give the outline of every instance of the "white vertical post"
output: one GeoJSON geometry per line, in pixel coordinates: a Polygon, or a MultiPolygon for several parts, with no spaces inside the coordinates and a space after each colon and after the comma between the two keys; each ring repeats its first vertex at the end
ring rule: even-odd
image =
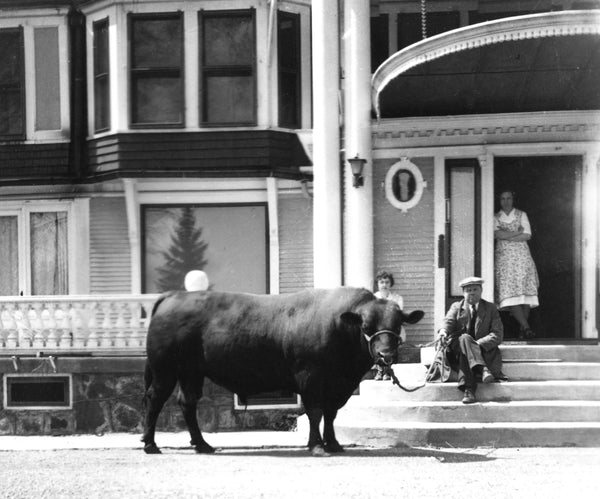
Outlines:
{"type": "Polygon", "coordinates": [[[436,153],[434,157],[434,225],[435,243],[434,247],[435,259],[434,309],[434,331],[432,331],[432,339],[436,331],[442,327],[442,321],[446,313],[446,268],[450,262],[444,262],[445,266],[441,268],[438,267],[439,259],[445,256],[439,254],[439,250],[445,248],[439,248],[438,241],[440,236],[446,236],[446,209],[445,158],[442,153],[436,153]]]}
{"type": "Polygon", "coordinates": [[[125,194],[130,249],[131,269],[131,294],[141,294],[141,249],[140,234],[139,205],[136,179],[123,179],[125,194]]]}
{"type": "Polygon", "coordinates": [[[491,302],[494,302],[494,245],[493,222],[493,213],[490,209],[490,200],[493,207],[494,193],[493,154],[487,154],[478,156],[481,172],[481,194],[480,198],[481,226],[480,238],[481,256],[481,276],[485,282],[483,289],[483,298],[491,302]]]}
{"type": "Polygon", "coordinates": [[[338,0],[333,0],[313,2],[312,19],[313,75],[313,106],[314,112],[313,139],[313,211],[314,287],[334,287],[341,284],[341,191],[339,163],[340,136],[339,127],[339,37],[338,0]]]}
{"type": "Polygon", "coordinates": [[[344,66],[345,82],[344,105],[345,141],[345,218],[345,284],[371,288],[373,280],[373,192],[371,123],[370,79],[371,75],[370,40],[370,3],[363,0],[346,0],[344,14],[344,66]],[[363,172],[364,186],[353,187],[353,176],[347,159],[357,156],[365,160],[363,172]]]}
{"type": "Polygon", "coordinates": [[[269,268],[270,282],[270,294],[279,294],[279,277],[280,269],[279,246],[278,213],[278,192],[277,179],[269,176],[266,180],[267,186],[268,212],[269,234],[269,244],[270,248],[269,255],[270,264],[269,268]]]}
{"type": "Polygon", "coordinates": [[[600,161],[598,151],[590,152],[584,155],[583,196],[582,224],[583,234],[582,277],[582,338],[598,339],[598,331],[596,325],[596,301],[597,291],[596,287],[598,245],[598,225],[599,221],[598,210],[598,200],[599,180],[598,170],[600,161]]]}

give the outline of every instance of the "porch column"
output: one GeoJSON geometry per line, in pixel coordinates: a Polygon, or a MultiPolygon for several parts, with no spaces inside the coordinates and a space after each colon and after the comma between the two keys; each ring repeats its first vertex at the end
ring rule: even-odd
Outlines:
{"type": "Polygon", "coordinates": [[[494,156],[490,153],[478,156],[478,160],[481,168],[481,194],[480,198],[481,228],[480,238],[481,256],[481,276],[485,282],[483,289],[483,299],[494,302],[495,277],[494,272],[494,233],[493,229],[494,225],[493,212],[488,208],[490,201],[494,199],[494,179],[493,172],[494,156]]]}
{"type": "Polygon", "coordinates": [[[131,294],[141,294],[141,251],[140,228],[139,205],[136,179],[128,179],[123,179],[126,207],[131,258],[131,294]]]}
{"type": "Polygon", "coordinates": [[[313,89],[313,211],[314,287],[334,287],[341,284],[341,204],[340,159],[339,105],[339,41],[338,0],[313,2],[312,8],[313,89]]]}
{"type": "Polygon", "coordinates": [[[360,286],[371,289],[373,285],[374,264],[373,231],[373,193],[370,84],[371,74],[370,41],[370,3],[363,0],[346,0],[344,14],[344,48],[345,90],[344,94],[345,152],[344,172],[345,184],[345,216],[344,221],[345,285],[360,286]],[[365,160],[363,172],[364,186],[353,187],[353,177],[348,160],[357,156],[365,160]]]}
{"type": "Polygon", "coordinates": [[[598,192],[600,188],[599,182],[600,154],[598,150],[593,150],[584,155],[584,171],[582,223],[583,240],[582,271],[582,337],[588,339],[599,339],[596,321],[597,294],[598,250],[598,241],[599,201],[598,192]]]}

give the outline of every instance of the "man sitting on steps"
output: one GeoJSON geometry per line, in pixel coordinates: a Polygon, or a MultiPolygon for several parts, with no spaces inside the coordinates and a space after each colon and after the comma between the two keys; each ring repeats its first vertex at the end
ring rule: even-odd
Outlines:
{"type": "Polygon", "coordinates": [[[464,392],[463,403],[468,404],[476,402],[475,394],[477,386],[477,377],[481,376],[482,383],[490,383],[496,380],[507,380],[506,376],[501,372],[502,364],[501,352],[498,347],[503,339],[503,327],[498,310],[494,304],[481,299],[483,279],[476,277],[469,277],[458,283],[463,292],[464,299],[452,304],[444,319],[443,326],[439,332],[438,339],[448,345],[448,359],[452,368],[458,371],[458,388],[464,392]]]}

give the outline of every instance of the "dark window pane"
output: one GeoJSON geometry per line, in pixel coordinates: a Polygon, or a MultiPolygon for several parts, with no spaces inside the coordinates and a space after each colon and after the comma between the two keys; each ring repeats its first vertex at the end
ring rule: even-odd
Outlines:
{"type": "Polygon", "coordinates": [[[109,49],[108,26],[108,20],[104,20],[94,24],[94,104],[95,130],[97,131],[106,129],[110,127],[110,108],[109,71],[109,49]]]}
{"type": "MultiPolygon", "coordinates": [[[[420,13],[398,14],[398,48],[401,49],[409,45],[416,43],[422,39],[422,26],[420,13]]],[[[428,38],[460,27],[460,14],[454,10],[449,12],[426,12],[426,34],[428,38]]]]}
{"type": "Polygon", "coordinates": [[[182,125],[184,121],[184,95],[182,78],[183,72],[183,42],[182,38],[183,22],[182,17],[180,13],[172,15],[158,16],[132,16],[131,54],[132,64],[131,75],[132,125],[182,125]]]}
{"type": "Polygon", "coordinates": [[[203,123],[231,125],[238,124],[251,124],[255,122],[256,107],[255,84],[255,40],[253,11],[240,12],[200,13],[202,58],[202,99],[203,107],[201,113],[203,123]]]}
{"type": "Polygon", "coordinates": [[[248,16],[234,16],[214,17],[204,17],[203,33],[204,37],[204,64],[208,66],[223,65],[248,65],[253,64],[254,54],[254,38],[252,17],[248,16]]]}
{"type": "Polygon", "coordinates": [[[24,107],[23,76],[23,54],[22,33],[21,29],[5,29],[0,31],[0,135],[11,136],[22,135],[24,131],[24,107]]]}
{"type": "Polygon", "coordinates": [[[108,77],[102,77],[95,80],[94,94],[95,98],[95,131],[110,128],[109,86],[109,82],[108,77]]]}
{"type": "Polygon", "coordinates": [[[156,77],[158,78],[137,78],[132,81],[132,90],[134,98],[133,107],[133,123],[140,124],[181,123],[183,119],[182,111],[183,107],[183,95],[182,95],[180,78],[156,77]]]}
{"type": "Polygon", "coordinates": [[[300,127],[300,104],[301,100],[300,83],[301,70],[300,57],[300,15],[278,12],[278,59],[279,71],[278,76],[279,126],[296,128],[300,127]]]}
{"type": "Polygon", "coordinates": [[[371,23],[371,67],[373,73],[389,56],[389,48],[388,15],[384,14],[377,17],[372,17],[370,21],[371,23]]]}
{"type": "Polygon", "coordinates": [[[293,73],[280,72],[279,77],[279,125],[298,128],[299,126],[299,116],[298,101],[299,92],[297,75],[293,73]]]}
{"type": "Polygon", "coordinates": [[[209,97],[206,102],[207,122],[212,124],[217,123],[249,123],[254,121],[254,85],[252,76],[210,76],[205,79],[205,84],[206,92],[209,97]]]}
{"type": "Polygon", "coordinates": [[[179,67],[182,59],[182,23],[180,17],[173,19],[134,19],[132,26],[132,41],[133,45],[132,56],[132,67],[137,68],[148,68],[179,67]]]}

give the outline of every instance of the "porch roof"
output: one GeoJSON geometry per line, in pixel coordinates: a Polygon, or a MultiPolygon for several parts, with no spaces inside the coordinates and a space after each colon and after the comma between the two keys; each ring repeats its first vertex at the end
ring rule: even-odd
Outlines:
{"type": "Polygon", "coordinates": [[[465,27],[425,39],[394,54],[379,67],[372,78],[372,104],[378,118],[401,118],[408,117],[551,111],[598,110],[600,105],[600,10],[586,10],[545,13],[501,19],[465,27]]]}

